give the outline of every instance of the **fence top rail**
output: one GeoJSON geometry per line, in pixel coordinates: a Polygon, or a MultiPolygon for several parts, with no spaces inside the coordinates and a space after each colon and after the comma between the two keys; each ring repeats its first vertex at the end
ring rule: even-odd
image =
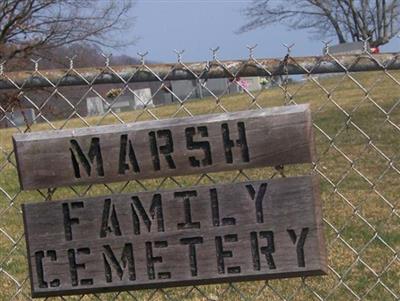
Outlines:
{"type": "Polygon", "coordinates": [[[292,57],[288,55],[281,59],[259,59],[251,58],[244,60],[213,60],[202,62],[185,63],[181,62],[166,64],[147,64],[116,66],[105,65],[101,67],[79,68],[72,67],[65,69],[39,70],[12,72],[4,72],[4,68],[0,69],[0,89],[16,89],[42,87],[84,85],[115,83],[184,80],[220,78],[232,78],[239,77],[293,75],[319,74],[400,69],[399,53],[390,53],[378,54],[362,53],[364,54],[334,56],[329,54],[322,56],[292,57]]]}

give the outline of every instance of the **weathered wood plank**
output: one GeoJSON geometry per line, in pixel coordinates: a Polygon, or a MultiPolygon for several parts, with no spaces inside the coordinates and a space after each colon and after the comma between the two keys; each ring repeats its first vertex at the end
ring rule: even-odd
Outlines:
{"type": "Polygon", "coordinates": [[[23,134],[15,134],[13,139],[20,182],[22,189],[31,189],[90,183],[103,183],[148,178],[183,175],[258,167],[311,162],[314,155],[311,115],[307,105],[299,105],[260,110],[163,120],[140,122],[123,125],[116,125],[23,134]]]}
{"type": "Polygon", "coordinates": [[[24,218],[33,297],[54,296],[58,295],[213,283],[314,275],[323,275],[327,270],[325,248],[323,240],[317,179],[309,176],[219,185],[194,187],[183,189],[115,195],[22,205],[24,218]]]}

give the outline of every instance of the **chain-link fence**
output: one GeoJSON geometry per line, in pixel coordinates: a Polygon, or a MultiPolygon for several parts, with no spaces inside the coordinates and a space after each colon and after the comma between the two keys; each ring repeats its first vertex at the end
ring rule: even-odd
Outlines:
{"type": "Polygon", "coordinates": [[[33,61],[33,71],[19,72],[7,72],[7,63],[0,64],[0,221],[0,300],[20,300],[31,299],[27,268],[26,253],[20,204],[27,202],[125,192],[181,187],[200,184],[223,183],[313,173],[319,175],[321,182],[321,198],[323,203],[324,233],[327,243],[329,271],[328,276],[224,284],[77,296],[53,299],[92,300],[324,300],[400,300],[400,223],[399,210],[400,164],[400,63],[399,54],[386,54],[372,55],[366,51],[356,55],[334,56],[328,52],[322,57],[292,57],[289,49],[281,59],[255,59],[253,49],[249,48],[249,59],[223,62],[218,57],[218,49],[213,50],[209,61],[197,63],[184,63],[182,53],[177,53],[178,58],[175,64],[147,65],[145,55],[141,55],[142,63],[136,66],[112,66],[106,56],[104,67],[82,69],[74,67],[74,59],[67,59],[69,69],[48,71],[42,70],[40,61],[33,61]],[[318,160],[311,165],[277,167],[169,178],[32,191],[20,191],[11,140],[12,133],[82,127],[243,110],[302,103],[310,103],[312,109],[318,156],[318,160]]]}

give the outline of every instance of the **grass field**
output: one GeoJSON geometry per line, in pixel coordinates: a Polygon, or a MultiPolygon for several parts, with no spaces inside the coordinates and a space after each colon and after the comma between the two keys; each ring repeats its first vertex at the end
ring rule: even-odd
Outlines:
{"type": "MultiPolygon", "coordinates": [[[[187,102],[182,106],[178,104],[154,108],[150,111],[159,118],[169,118],[188,115],[185,109],[194,115],[223,112],[222,108],[231,111],[277,106],[286,103],[310,103],[313,112],[318,158],[315,171],[310,165],[294,166],[285,166],[284,173],[288,175],[299,175],[314,172],[320,175],[326,239],[331,272],[327,276],[302,279],[273,280],[267,283],[263,281],[172,289],[141,291],[117,294],[97,295],[101,300],[131,300],[133,295],[139,300],[285,300],[319,300],[318,296],[328,300],[358,300],[356,295],[363,300],[398,300],[400,296],[400,220],[399,216],[400,168],[400,86],[383,73],[371,72],[351,75],[362,85],[357,84],[348,77],[337,75],[288,85],[288,94],[278,87],[262,91],[254,100],[246,94],[225,96],[217,101],[211,98],[187,102]]],[[[46,190],[21,192],[18,183],[14,156],[7,156],[12,150],[11,137],[18,129],[2,129],[0,133],[0,300],[26,300],[30,294],[27,278],[27,266],[20,203],[42,201],[51,194],[46,190]]],[[[214,182],[220,183],[278,176],[273,168],[247,170],[243,173],[231,172],[210,174],[210,178],[199,176],[175,177],[176,181],[160,179],[140,181],[147,189],[166,188],[214,182]]],[[[57,189],[50,198],[58,199],[80,195],[96,195],[113,192],[139,191],[145,189],[138,182],[107,184],[57,189]]],[[[152,119],[151,115],[143,110],[118,114],[123,121],[130,122],[152,119]]],[[[57,121],[53,123],[54,128],[71,128],[87,126],[79,118],[66,121],[57,121]]],[[[119,123],[116,118],[109,114],[103,118],[93,117],[84,120],[91,125],[119,123]]],[[[50,125],[43,123],[32,126],[33,131],[53,129],[50,125]]],[[[94,296],[72,297],[73,300],[88,300],[94,296]]],[[[392,72],[394,78],[400,78],[400,72],[392,72]]]]}

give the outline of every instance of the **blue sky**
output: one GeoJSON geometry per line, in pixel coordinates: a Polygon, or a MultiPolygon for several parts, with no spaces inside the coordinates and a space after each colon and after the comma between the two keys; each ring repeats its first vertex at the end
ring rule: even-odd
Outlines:
{"type": "MultiPolygon", "coordinates": [[[[248,57],[247,45],[259,44],[255,51],[255,57],[282,57],[285,53],[283,43],[288,44],[296,43],[292,51],[293,55],[316,55],[321,54],[323,44],[320,39],[316,39],[305,31],[292,30],[280,25],[264,28],[241,34],[234,33],[246,21],[240,12],[251,1],[241,0],[138,0],[132,12],[137,19],[136,24],[132,30],[127,30],[127,34],[131,33],[139,38],[136,44],[118,52],[136,57],[137,52],[149,51],[148,58],[152,60],[167,62],[176,62],[176,55],[174,49],[185,50],[183,57],[184,61],[203,61],[211,58],[211,52],[208,48],[220,46],[218,57],[222,59],[236,59],[248,57]]],[[[381,48],[381,51],[393,51],[400,50],[400,39],[398,38],[381,48]]]]}

